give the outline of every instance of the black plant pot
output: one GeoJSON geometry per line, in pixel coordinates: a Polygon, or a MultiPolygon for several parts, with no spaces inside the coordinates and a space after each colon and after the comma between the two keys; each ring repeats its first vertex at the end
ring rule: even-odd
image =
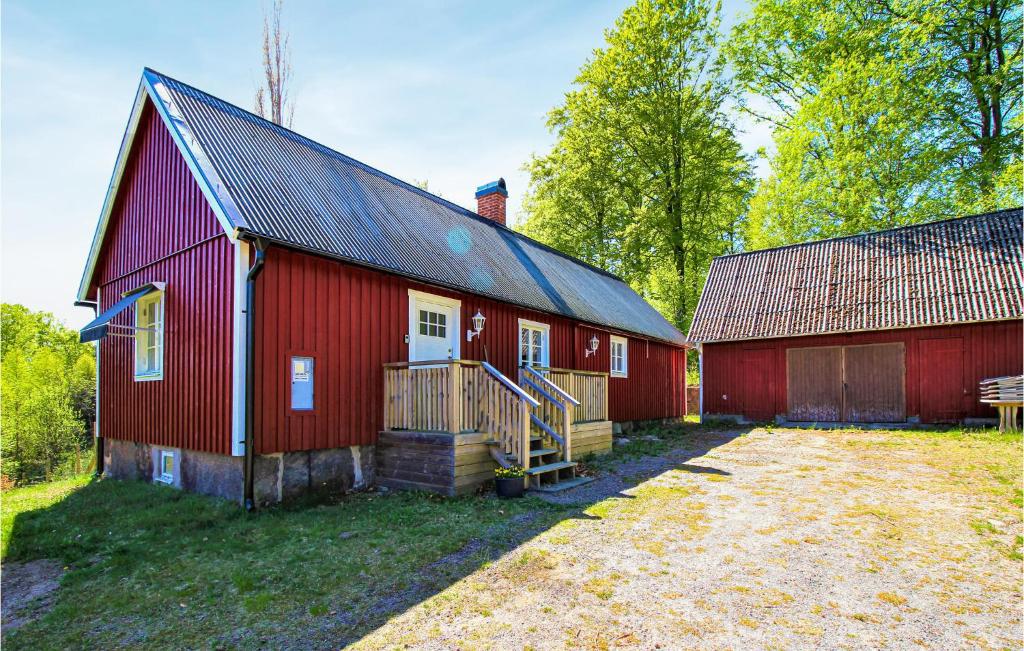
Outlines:
{"type": "Polygon", "coordinates": [[[506,498],[515,498],[522,497],[524,493],[524,480],[521,476],[517,478],[496,478],[495,481],[496,492],[499,497],[506,498]]]}

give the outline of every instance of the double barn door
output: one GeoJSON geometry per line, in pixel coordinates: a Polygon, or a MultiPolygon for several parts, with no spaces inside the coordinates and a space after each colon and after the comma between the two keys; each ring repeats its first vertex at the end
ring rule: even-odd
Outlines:
{"type": "Polygon", "coordinates": [[[787,403],[789,420],[808,422],[842,422],[871,423],[902,422],[906,420],[905,351],[903,342],[880,344],[787,349],[787,403]]]}

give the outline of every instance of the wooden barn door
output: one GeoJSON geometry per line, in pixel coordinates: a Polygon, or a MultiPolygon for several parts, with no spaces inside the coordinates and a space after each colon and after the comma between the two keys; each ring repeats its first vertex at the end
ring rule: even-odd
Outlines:
{"type": "Polygon", "coordinates": [[[920,371],[919,375],[920,409],[922,421],[927,423],[950,422],[957,422],[967,415],[964,405],[964,395],[968,393],[964,380],[964,358],[963,339],[959,337],[948,338],[924,339],[919,342],[920,371]]]}
{"type": "Polygon", "coordinates": [[[902,422],[906,420],[905,379],[905,352],[903,343],[888,343],[843,347],[843,373],[844,389],[843,420],[847,422],[870,423],[902,422]]]}
{"type": "Polygon", "coordinates": [[[773,348],[760,348],[758,349],[744,349],[742,355],[742,364],[744,380],[741,396],[741,413],[748,419],[760,421],[773,419],[775,415],[775,403],[774,398],[775,392],[774,371],[772,362],[773,348]]]}
{"type": "Polygon", "coordinates": [[[903,343],[869,345],[793,348],[787,350],[787,419],[796,422],[901,422],[906,420],[905,397],[905,352],[903,343]]]}
{"type": "Polygon", "coordinates": [[[842,418],[843,387],[842,374],[842,347],[792,348],[787,350],[787,418],[792,421],[815,422],[836,422],[842,418]]]}

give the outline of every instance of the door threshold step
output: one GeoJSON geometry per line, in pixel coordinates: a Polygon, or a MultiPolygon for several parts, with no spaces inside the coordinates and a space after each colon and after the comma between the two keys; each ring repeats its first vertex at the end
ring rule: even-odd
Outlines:
{"type": "Polygon", "coordinates": [[[557,483],[547,484],[543,484],[539,487],[530,487],[527,492],[556,493],[571,489],[594,481],[595,477],[586,477],[582,476],[567,480],[561,481],[557,483]]]}
{"type": "Polygon", "coordinates": [[[571,468],[577,466],[576,462],[571,462],[561,461],[530,468],[526,471],[527,475],[531,475],[531,476],[564,469],[567,468],[571,468]]]}
{"type": "Polygon", "coordinates": [[[536,457],[552,454],[559,452],[559,449],[549,448],[540,448],[542,449],[531,450],[530,453],[531,458],[536,457]]]}

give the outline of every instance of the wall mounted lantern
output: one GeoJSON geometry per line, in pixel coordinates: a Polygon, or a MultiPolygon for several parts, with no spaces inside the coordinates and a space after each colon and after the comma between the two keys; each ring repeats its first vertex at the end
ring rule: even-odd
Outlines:
{"type": "Polygon", "coordinates": [[[479,336],[484,327],[485,319],[484,315],[478,310],[476,314],[472,318],[473,326],[474,330],[467,330],[467,342],[472,340],[475,336],[479,336]]]}
{"type": "Polygon", "coordinates": [[[589,343],[589,348],[585,350],[585,358],[595,354],[598,348],[599,344],[598,336],[594,335],[591,339],[589,343]]]}

